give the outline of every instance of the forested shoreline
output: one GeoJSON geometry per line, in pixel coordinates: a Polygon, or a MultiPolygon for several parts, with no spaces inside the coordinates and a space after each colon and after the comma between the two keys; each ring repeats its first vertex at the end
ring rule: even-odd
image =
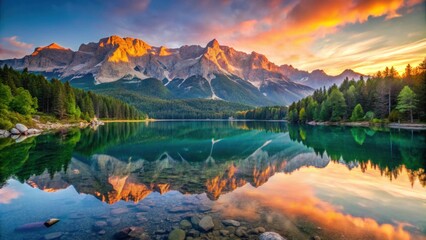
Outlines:
{"type": "Polygon", "coordinates": [[[143,119],[148,116],[140,112],[134,107],[115,98],[94,93],[71,87],[68,81],[64,83],[57,79],[48,80],[43,76],[30,73],[26,70],[19,72],[6,65],[0,68],[0,129],[8,129],[18,122],[30,122],[33,115],[38,114],[43,114],[59,120],[77,121],[82,120],[88,121],[94,117],[106,119],[143,119]]]}
{"type": "Polygon", "coordinates": [[[414,68],[408,64],[402,76],[392,67],[390,68],[386,67],[384,71],[380,71],[365,80],[362,76],[358,81],[345,79],[339,87],[334,85],[328,89],[322,88],[315,91],[312,95],[290,105],[288,111],[287,120],[292,123],[305,123],[313,121],[317,122],[364,121],[369,121],[375,123],[402,122],[424,122],[426,118],[425,105],[426,107],[426,58],[419,66],[414,68]]]}
{"type": "MultiPolygon", "coordinates": [[[[344,122],[367,122],[378,123],[401,122],[426,122],[426,114],[424,106],[426,106],[426,58],[418,67],[407,66],[401,77],[393,67],[382,70],[370,77],[362,77],[358,80],[346,78],[339,87],[334,85],[328,89],[322,88],[314,91],[312,95],[293,103],[289,106],[270,106],[238,111],[239,107],[235,104],[225,110],[216,103],[203,99],[195,99],[187,100],[187,104],[205,104],[203,113],[195,112],[188,107],[184,108],[175,105],[174,111],[178,110],[186,118],[228,118],[259,120],[287,120],[292,123],[327,122],[339,123],[344,122]]],[[[57,79],[48,80],[43,76],[30,73],[26,70],[19,72],[5,65],[0,71],[0,128],[6,128],[11,127],[13,123],[29,121],[34,114],[45,114],[61,120],[89,120],[95,116],[104,119],[124,119],[131,120],[148,118],[146,114],[139,112],[141,108],[155,113],[158,118],[174,118],[174,112],[167,111],[164,106],[172,103],[167,100],[159,100],[154,104],[149,97],[133,99],[129,91],[125,98],[119,94],[121,100],[98,93],[72,88],[68,81],[64,83],[57,79]],[[155,110],[156,105],[162,111],[155,110]],[[125,102],[133,102],[133,105],[125,102]]],[[[109,95],[116,92],[105,91],[109,95]]]]}
{"type": "Polygon", "coordinates": [[[241,111],[237,112],[235,117],[238,119],[259,120],[283,120],[286,118],[288,109],[286,106],[273,106],[269,107],[259,107],[251,110],[241,111]]]}

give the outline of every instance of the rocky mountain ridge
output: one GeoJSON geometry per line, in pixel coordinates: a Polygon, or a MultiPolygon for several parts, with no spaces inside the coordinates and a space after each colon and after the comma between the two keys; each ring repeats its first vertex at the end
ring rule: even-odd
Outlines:
{"type": "Polygon", "coordinates": [[[30,71],[43,73],[47,75],[70,81],[71,83],[84,80],[87,84],[98,84],[112,82],[122,79],[140,79],[154,78],[162,81],[163,85],[184,98],[199,98],[220,99],[230,101],[235,101],[251,105],[259,105],[288,104],[312,93],[313,89],[342,81],[344,77],[356,77],[357,73],[349,70],[336,77],[314,71],[310,73],[296,69],[289,65],[279,66],[269,61],[264,55],[254,52],[248,54],[220,44],[215,38],[204,47],[196,45],[186,45],[179,48],[154,47],[141,40],[132,38],[122,38],[117,35],[101,39],[96,43],[81,44],[77,52],[64,48],[55,43],[45,47],[36,48],[32,54],[20,59],[0,60],[1,67],[6,64],[16,69],[22,69],[26,68],[30,71]],[[250,95],[251,99],[236,100],[231,97],[237,89],[241,89],[240,95],[250,95]],[[189,83],[185,83],[189,79],[189,83]]]}

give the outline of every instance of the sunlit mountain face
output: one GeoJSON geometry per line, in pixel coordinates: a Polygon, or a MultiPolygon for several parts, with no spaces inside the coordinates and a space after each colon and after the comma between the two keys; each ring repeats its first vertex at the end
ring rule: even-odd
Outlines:
{"type": "MultiPolygon", "coordinates": [[[[210,214],[220,219],[236,219],[257,226],[265,226],[288,237],[303,238],[315,235],[336,239],[351,238],[384,239],[422,239],[425,227],[424,218],[419,213],[425,210],[425,165],[424,159],[426,138],[423,132],[341,127],[315,127],[287,125],[283,123],[251,122],[154,122],[150,123],[111,123],[96,129],[71,130],[65,133],[44,135],[14,145],[6,139],[2,139],[1,171],[2,181],[0,209],[1,214],[15,211],[12,225],[2,222],[2,227],[25,223],[20,212],[36,206],[35,218],[60,215],[64,222],[85,221],[88,228],[101,217],[122,219],[120,223],[110,229],[107,235],[115,232],[128,225],[139,223],[147,229],[147,233],[157,236],[155,226],[141,221],[146,218],[153,223],[162,219],[161,228],[170,229],[174,222],[194,214],[210,214]],[[46,208],[58,209],[53,211],[46,208]]],[[[57,226],[59,230],[77,238],[84,230],[84,225],[72,231],[57,226]]]]}

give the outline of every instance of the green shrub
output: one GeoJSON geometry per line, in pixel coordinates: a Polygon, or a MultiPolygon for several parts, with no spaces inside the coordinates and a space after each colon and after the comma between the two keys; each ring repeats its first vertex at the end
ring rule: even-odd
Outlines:
{"type": "Polygon", "coordinates": [[[364,119],[368,121],[369,121],[373,120],[375,116],[374,112],[370,111],[369,111],[365,114],[364,119]]]}
{"type": "Polygon", "coordinates": [[[382,120],[377,118],[375,118],[371,120],[373,121],[371,122],[376,123],[382,123],[382,120]]]}
{"type": "Polygon", "coordinates": [[[12,128],[13,126],[13,125],[9,120],[0,118],[0,129],[8,130],[12,128]]]}

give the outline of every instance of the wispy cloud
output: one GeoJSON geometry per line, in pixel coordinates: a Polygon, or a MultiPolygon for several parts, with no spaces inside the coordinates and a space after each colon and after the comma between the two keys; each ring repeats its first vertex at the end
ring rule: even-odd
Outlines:
{"type": "Polygon", "coordinates": [[[26,43],[21,41],[19,41],[17,36],[14,36],[10,37],[3,37],[0,46],[0,59],[19,58],[29,53],[29,50],[33,48],[33,44],[26,43]]]}
{"type": "MultiPolygon", "coordinates": [[[[269,59],[277,64],[290,64],[299,68],[306,67],[309,71],[320,67],[329,72],[336,73],[346,68],[353,68],[352,64],[364,64],[354,60],[361,58],[371,62],[379,52],[374,50],[384,48],[395,49],[399,46],[413,44],[426,36],[424,25],[426,21],[424,0],[266,0],[258,1],[236,0],[164,0],[160,1],[140,0],[106,1],[102,0],[86,1],[81,0],[67,1],[58,1],[46,0],[35,3],[16,3],[11,0],[4,0],[5,13],[1,22],[8,27],[6,32],[0,32],[3,49],[0,56],[22,57],[22,52],[28,53],[33,46],[18,39],[13,29],[26,29],[24,35],[18,35],[23,39],[31,39],[34,43],[47,45],[53,41],[65,42],[77,49],[83,41],[95,41],[102,37],[115,34],[139,38],[155,46],[177,47],[186,44],[195,44],[204,45],[215,37],[221,44],[231,46],[239,50],[249,52],[254,51],[265,54],[269,59]],[[29,17],[21,22],[13,20],[14,16],[24,11],[29,17]],[[325,59],[334,57],[340,59],[325,66],[325,59]],[[349,41],[353,36],[359,36],[355,40],[349,41]],[[340,60],[349,60],[347,65],[340,60]],[[388,31],[382,29],[394,29],[388,31]]],[[[387,62],[370,65],[381,68],[391,61],[397,62],[402,53],[395,51],[386,57],[387,62]]],[[[376,71],[376,69],[359,66],[357,70],[376,71]]],[[[411,52],[408,48],[400,51],[411,52]]],[[[407,55],[408,60],[414,59],[407,55]]]]}
{"type": "Polygon", "coordinates": [[[17,48],[29,49],[33,48],[33,44],[26,43],[19,41],[17,36],[13,36],[11,37],[7,37],[2,39],[11,45],[17,48]]]}
{"type": "MultiPolygon", "coordinates": [[[[150,4],[143,13],[121,22],[118,30],[125,35],[135,35],[153,44],[165,44],[174,48],[182,44],[205,43],[214,38],[218,39],[221,44],[229,45],[247,52],[256,51],[264,54],[271,60],[278,64],[290,63],[298,67],[306,67],[310,70],[317,68],[323,68],[335,73],[351,66],[347,65],[343,66],[340,61],[344,59],[353,62],[349,56],[356,58],[368,55],[368,51],[376,54],[374,47],[378,45],[379,37],[364,36],[360,43],[351,43],[349,48],[342,45],[328,46],[318,52],[313,51],[312,47],[320,40],[328,36],[332,36],[347,27],[365,24],[375,18],[381,17],[381,21],[391,21],[398,17],[408,14],[421,0],[383,0],[367,1],[325,0],[321,1],[311,0],[280,0],[258,1],[227,0],[213,1],[207,0],[201,1],[185,0],[178,3],[170,3],[155,7],[150,4]],[[333,62],[338,64],[341,69],[334,65],[325,65],[320,61],[328,57],[335,57],[340,60],[333,62]]],[[[358,71],[364,70],[369,71],[374,68],[359,67],[358,71]]],[[[426,34],[423,30],[419,36],[426,34]]]]}
{"type": "Polygon", "coordinates": [[[349,66],[357,71],[367,74],[375,73],[378,70],[383,70],[384,66],[394,66],[398,71],[402,72],[407,64],[419,64],[426,56],[426,38],[417,41],[395,46],[387,46],[382,44],[384,41],[383,37],[377,37],[375,38],[363,40],[357,39],[352,41],[356,43],[344,42],[338,45],[327,45],[322,47],[315,56],[310,59],[306,59],[302,64],[301,62],[299,66],[304,69],[320,68],[325,69],[329,69],[331,73],[338,73],[349,66]]]}

